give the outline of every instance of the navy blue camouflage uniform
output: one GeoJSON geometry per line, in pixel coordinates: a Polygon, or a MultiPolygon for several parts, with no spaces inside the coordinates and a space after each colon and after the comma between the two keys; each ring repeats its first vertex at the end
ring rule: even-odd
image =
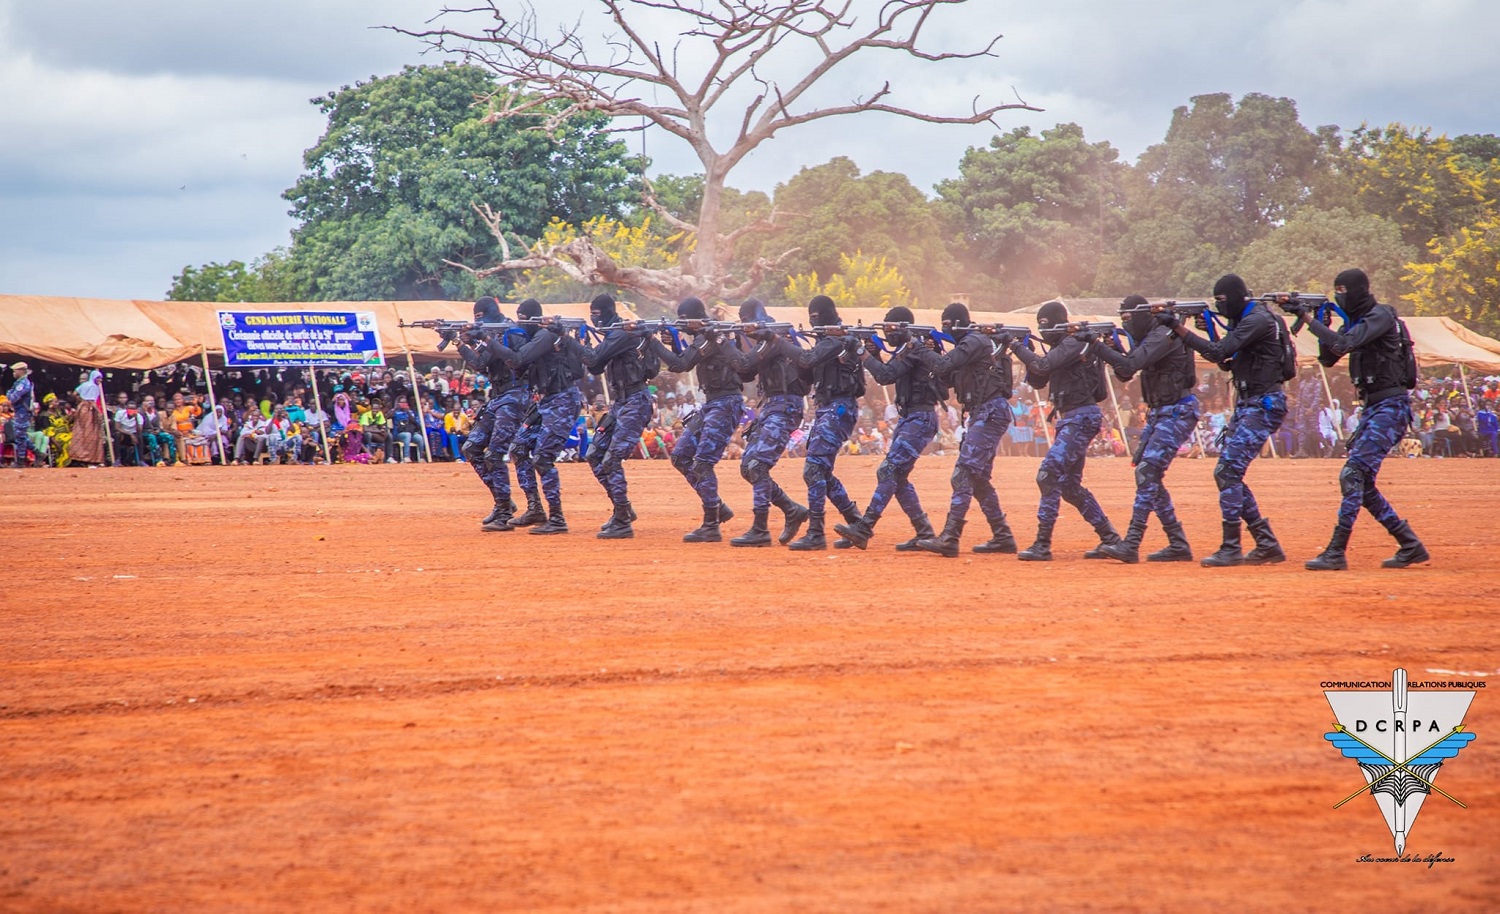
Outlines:
{"type": "Polygon", "coordinates": [[[806,507],[795,502],[772,478],[771,472],[783,454],[792,434],[802,423],[809,383],[797,366],[798,347],[779,331],[754,331],[756,342],[752,349],[726,351],[726,357],[741,377],[755,376],[758,398],[754,419],[746,429],[744,436],[745,445],[740,464],[741,475],[752,487],[753,524],[745,534],[730,541],[735,546],[762,546],[770,543],[766,525],[770,507],[774,505],[784,513],[785,525],[778,540],[784,544],[789,542],[808,515],[806,507]]]}
{"type": "Polygon", "coordinates": [[[658,372],[649,368],[650,363],[660,367],[660,362],[644,357],[648,347],[647,334],[612,325],[606,331],[605,340],[596,348],[581,346],[585,366],[592,374],[603,374],[611,396],[610,410],[597,427],[588,447],[586,458],[595,476],[608,495],[618,515],[631,514],[623,462],[639,446],[642,435],[654,414],[654,401],[646,383],[658,372]]]}
{"type": "Polygon", "coordinates": [[[1197,377],[1193,354],[1168,328],[1159,325],[1148,312],[1126,317],[1126,328],[1135,343],[1128,354],[1102,345],[1096,353],[1113,368],[1117,377],[1126,383],[1139,373],[1142,397],[1149,410],[1134,456],[1136,490],[1130,523],[1122,547],[1112,547],[1106,554],[1127,561],[1134,562],[1151,513],[1157,515],[1169,539],[1169,548],[1151,556],[1152,561],[1189,560],[1192,556],[1163,478],[1184,443],[1192,436],[1200,416],[1200,404],[1194,392],[1197,377]],[[1146,332],[1138,338],[1134,335],[1144,328],[1146,332]]]}
{"type": "MultiPolygon", "coordinates": [[[[955,557],[970,505],[976,498],[993,534],[988,542],[975,547],[976,552],[1016,552],[1014,538],[992,482],[993,464],[1000,442],[1015,418],[1009,400],[1013,392],[1013,367],[1003,338],[994,340],[977,331],[950,329],[956,343],[945,355],[924,347],[914,352],[920,364],[949,386],[968,420],[951,479],[952,496],[942,533],[917,540],[920,548],[949,557],[955,557]]],[[[967,326],[969,319],[965,308],[958,323],[967,326]]],[[[950,322],[945,311],[945,325],[950,322]]]]}
{"type": "MultiPolygon", "coordinates": [[[[1021,558],[1050,558],[1050,542],[1062,500],[1073,506],[1100,537],[1101,544],[1114,544],[1119,538],[1095,496],[1081,483],[1089,445],[1102,428],[1102,412],[1097,404],[1106,394],[1100,388],[1103,381],[1097,359],[1092,350],[1101,344],[1084,342],[1077,334],[1069,334],[1056,341],[1045,355],[1039,355],[1018,340],[1012,346],[1026,368],[1026,382],[1035,389],[1047,388],[1055,422],[1053,443],[1041,461],[1036,480],[1040,492],[1037,541],[1021,558]]],[[[1095,550],[1089,551],[1088,557],[1103,556],[1095,550]]]]}
{"type": "Polygon", "coordinates": [[[742,379],[725,352],[736,347],[732,340],[718,333],[699,335],[681,354],[674,352],[653,336],[651,341],[661,362],[669,371],[680,373],[696,370],[697,382],[706,400],[689,419],[677,439],[671,457],[672,464],[685,478],[699,497],[705,511],[718,508],[721,502],[715,468],[739,424],[743,410],[742,379]]]}
{"type": "Polygon", "coordinates": [[[920,340],[911,340],[903,343],[889,362],[883,362],[875,352],[865,355],[863,366],[878,385],[894,385],[894,401],[899,417],[886,453],[876,472],[877,484],[861,520],[864,528],[873,529],[893,496],[920,535],[931,535],[930,527],[916,490],[909,477],[918,459],[936,436],[938,429],[936,405],[946,399],[947,389],[930,368],[923,365],[917,353],[925,348],[920,340]]]}
{"type": "Polygon", "coordinates": [[[807,508],[809,512],[809,537],[821,537],[825,504],[830,501],[847,521],[853,522],[861,515],[842,483],[834,473],[836,457],[854,430],[858,419],[858,400],[865,392],[864,371],[861,358],[861,344],[853,337],[828,336],[818,340],[811,350],[799,350],[796,356],[798,367],[812,376],[812,389],[816,410],[813,423],[808,435],[803,477],[807,487],[807,508]]]}
{"type": "Polygon", "coordinates": [[[1218,488],[1224,535],[1220,550],[1202,561],[1205,566],[1277,563],[1286,557],[1244,478],[1250,463],[1259,455],[1269,437],[1280,428],[1289,411],[1283,388],[1288,328],[1265,304],[1251,301],[1244,281],[1230,273],[1215,285],[1215,296],[1225,295],[1220,309],[1229,322],[1229,331],[1217,343],[1191,332],[1172,315],[1159,318],[1170,323],[1191,349],[1230,373],[1236,396],[1234,411],[1224,431],[1220,454],[1213,475],[1218,488]],[[1257,547],[1248,554],[1240,553],[1240,527],[1242,522],[1251,532],[1257,547]]]}
{"type": "Polygon", "coordinates": [[[1345,549],[1362,506],[1396,539],[1401,548],[1395,556],[1384,563],[1386,567],[1400,567],[1429,560],[1424,546],[1379,490],[1375,480],[1386,456],[1405,434],[1412,422],[1409,390],[1415,383],[1415,363],[1393,307],[1377,303],[1368,291],[1368,280],[1362,271],[1352,270],[1339,274],[1335,288],[1346,287],[1344,306],[1349,316],[1348,324],[1337,332],[1315,319],[1308,324],[1319,341],[1319,362],[1330,368],[1348,354],[1350,374],[1364,406],[1361,419],[1347,443],[1347,457],[1339,477],[1341,496],[1334,533],[1327,551],[1306,565],[1312,570],[1340,570],[1346,566],[1345,549]]]}
{"type": "Polygon", "coordinates": [[[490,395],[467,438],[462,453],[491,493],[497,507],[503,508],[502,517],[513,513],[509,470],[505,459],[521,426],[532,399],[531,392],[524,379],[505,362],[506,357],[514,354],[504,345],[504,337],[525,338],[518,326],[512,331],[480,340],[461,343],[458,352],[469,367],[486,375],[490,381],[490,395]]]}
{"type": "Polygon", "coordinates": [[[540,420],[534,431],[522,436],[522,444],[529,445],[529,457],[547,504],[550,532],[566,532],[562,509],[560,477],[554,464],[566,445],[584,405],[583,396],[577,385],[585,370],[578,352],[568,345],[570,338],[562,328],[536,328],[528,342],[518,351],[508,357],[509,364],[524,374],[537,399],[536,407],[540,420]]]}

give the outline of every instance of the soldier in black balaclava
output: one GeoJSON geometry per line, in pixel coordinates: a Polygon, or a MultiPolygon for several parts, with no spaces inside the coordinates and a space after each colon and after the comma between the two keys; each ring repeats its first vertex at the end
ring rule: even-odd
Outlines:
{"type": "Polygon", "coordinates": [[[1097,403],[1107,395],[1102,386],[1096,350],[1101,346],[1060,329],[1070,320],[1065,304],[1056,300],[1042,304],[1037,313],[1038,335],[1051,347],[1045,355],[1038,355],[1022,340],[1011,341],[1014,352],[1027,368],[1026,382],[1035,389],[1047,388],[1056,425],[1052,445],[1041,462],[1036,479],[1041,495],[1038,508],[1038,533],[1032,546],[1017,555],[1022,561],[1050,561],[1052,536],[1062,500],[1075,507],[1097,533],[1101,545],[1085,553],[1085,558],[1105,558],[1102,548],[1119,542],[1119,537],[1096,498],[1081,482],[1089,445],[1102,429],[1102,413],[1097,403]]]}
{"type": "MultiPolygon", "coordinates": [[[[861,345],[856,337],[831,335],[820,338],[812,349],[797,352],[797,365],[802,371],[811,373],[816,412],[812,427],[808,432],[804,476],[808,491],[808,528],[803,537],[789,544],[792,551],[824,550],[827,545],[825,530],[825,502],[832,502],[848,524],[860,519],[860,511],[834,473],[835,459],[854,430],[858,417],[858,400],[865,392],[864,370],[861,361],[861,345]]],[[[809,320],[813,328],[842,325],[833,301],[827,296],[819,294],[808,303],[809,320]]]]}
{"type": "MultiPolygon", "coordinates": [[[[510,459],[518,480],[518,485],[526,495],[527,507],[525,512],[511,519],[507,527],[511,529],[546,523],[547,519],[546,503],[539,490],[539,481],[533,456],[539,443],[542,429],[542,417],[535,392],[527,382],[529,397],[520,427],[512,440],[510,459]]],[[[532,321],[541,317],[541,304],[534,298],[527,298],[516,307],[517,320],[532,321]]],[[[517,341],[523,346],[536,335],[538,327],[522,327],[517,341]]],[[[507,362],[515,361],[508,357],[507,362]]]]}
{"type": "Polygon", "coordinates": [[[1347,325],[1336,332],[1303,308],[1303,319],[1319,341],[1319,362],[1331,368],[1347,353],[1350,375],[1364,407],[1359,424],[1348,440],[1347,459],[1339,477],[1342,497],[1331,541],[1323,553],[1306,563],[1308,570],[1346,570],[1346,546],[1362,506],[1396,538],[1399,551],[1382,566],[1395,569],[1429,560],[1429,554],[1408,523],[1401,518],[1376,487],[1376,478],[1384,458],[1413,424],[1409,392],[1416,384],[1416,367],[1408,333],[1393,307],[1378,303],[1369,288],[1369,279],[1361,269],[1349,269],[1338,274],[1334,282],[1336,302],[1348,317],[1347,325]]]}
{"type": "Polygon", "coordinates": [[[783,527],[777,541],[783,545],[789,544],[808,517],[808,508],[795,502],[771,477],[771,471],[781,457],[793,432],[802,424],[809,385],[797,367],[798,348],[785,333],[762,326],[772,322],[761,301],[751,298],[738,309],[741,322],[751,328],[745,333],[754,349],[729,349],[724,354],[743,378],[755,377],[759,389],[754,421],[746,428],[740,468],[743,478],[752,485],[753,525],[743,534],[730,540],[735,547],[760,547],[772,544],[768,526],[769,509],[773,505],[783,512],[783,527]]]}
{"type": "Polygon", "coordinates": [[[1286,556],[1243,478],[1250,463],[1259,454],[1267,439],[1279,429],[1288,411],[1283,387],[1286,347],[1290,345],[1287,325],[1266,306],[1253,301],[1245,281],[1235,274],[1222,276],[1214,286],[1215,309],[1227,320],[1230,329],[1224,338],[1216,343],[1190,332],[1173,310],[1166,310],[1157,315],[1158,320],[1178,334],[1189,347],[1230,373],[1237,396],[1234,412],[1224,432],[1224,443],[1214,472],[1223,522],[1223,541],[1218,551],[1202,560],[1203,567],[1272,564],[1284,561],[1286,556]],[[1250,529],[1257,546],[1247,554],[1240,551],[1241,521],[1250,529]]]}
{"type": "MultiPolygon", "coordinates": [[[[720,525],[734,515],[720,497],[715,468],[739,424],[743,409],[742,380],[729,356],[730,351],[739,352],[731,334],[706,330],[698,335],[680,355],[654,336],[649,341],[666,369],[680,374],[696,370],[696,381],[706,400],[686,422],[672,450],[671,463],[687,480],[699,497],[703,508],[703,521],[700,527],[684,535],[684,542],[721,542],[720,525]]],[[[694,296],[682,301],[676,309],[681,320],[707,322],[708,316],[703,302],[694,296]]]]}
{"type": "Polygon", "coordinates": [[[992,337],[967,329],[972,321],[966,305],[951,302],[942,313],[943,330],[956,341],[951,351],[941,355],[927,346],[914,352],[920,363],[951,388],[968,420],[951,480],[952,494],[943,530],[938,535],[923,535],[919,522],[916,542],[895,547],[903,552],[912,547],[950,558],[957,557],[970,503],[977,499],[991,529],[991,539],[972,548],[975,553],[1015,554],[1017,546],[991,480],[996,451],[1014,416],[1009,400],[1013,391],[1012,362],[1005,348],[1009,340],[1003,334],[992,337]]]}
{"type": "Polygon", "coordinates": [[[614,297],[601,293],[590,304],[592,324],[607,334],[597,349],[581,345],[585,367],[593,374],[603,374],[611,394],[609,413],[601,421],[589,445],[586,459],[614,506],[613,514],[597,535],[600,539],[621,539],[634,537],[632,523],[636,516],[628,498],[628,485],[622,463],[639,444],[643,433],[654,413],[654,400],[647,384],[660,369],[660,361],[648,357],[647,333],[622,328],[614,297]]]}
{"type": "MultiPolygon", "coordinates": [[[[500,333],[486,334],[467,334],[458,347],[459,354],[470,368],[487,376],[490,382],[489,398],[482,408],[463,447],[462,454],[491,492],[494,506],[492,512],[481,521],[482,529],[489,531],[507,531],[515,511],[505,456],[512,444],[531,399],[530,387],[505,361],[510,354],[500,333]]],[[[473,318],[476,323],[507,324],[496,299],[486,295],[473,304],[473,318]]]]}
{"type": "MultiPolygon", "coordinates": [[[[888,363],[880,359],[880,346],[873,339],[868,341],[862,367],[881,385],[894,385],[894,403],[900,416],[884,458],[876,470],[877,485],[863,515],[851,524],[834,526],[849,545],[864,550],[886,506],[894,495],[920,537],[931,537],[932,529],[909,475],[919,457],[936,436],[938,429],[936,406],[947,398],[947,387],[919,359],[917,352],[925,348],[925,340],[915,338],[907,331],[886,331],[885,341],[894,350],[888,363]]],[[[885,313],[885,322],[911,324],[914,320],[911,309],[896,306],[885,313]]]]}
{"type": "Polygon", "coordinates": [[[1193,556],[1163,479],[1181,445],[1192,436],[1201,411],[1195,392],[1197,378],[1193,354],[1174,334],[1157,322],[1145,297],[1131,294],[1121,302],[1119,313],[1133,346],[1128,354],[1105,345],[1096,349],[1098,356],[1113,367],[1119,380],[1128,382],[1139,372],[1141,379],[1141,397],[1150,410],[1134,456],[1136,492],[1129,529],[1120,543],[1100,547],[1104,554],[1123,563],[1136,563],[1139,558],[1139,550],[1150,515],[1156,513],[1168,538],[1168,547],[1148,555],[1148,562],[1191,561],[1193,556]]]}

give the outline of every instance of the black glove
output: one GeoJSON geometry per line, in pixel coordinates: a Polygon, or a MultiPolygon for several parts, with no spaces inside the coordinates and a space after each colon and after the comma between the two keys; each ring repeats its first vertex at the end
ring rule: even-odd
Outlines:
{"type": "Polygon", "coordinates": [[[864,340],[864,348],[867,353],[872,356],[878,356],[880,349],[880,343],[875,338],[871,337],[864,340]]]}
{"type": "Polygon", "coordinates": [[[1194,316],[1194,326],[1201,332],[1207,332],[1209,328],[1209,319],[1206,313],[1201,313],[1194,316]]]}
{"type": "Polygon", "coordinates": [[[1013,337],[1007,332],[1002,331],[995,334],[994,341],[995,345],[1002,347],[1009,346],[1013,341],[1013,337]]]}
{"type": "Polygon", "coordinates": [[[1092,329],[1085,329],[1077,334],[1080,341],[1087,345],[1098,342],[1101,338],[1100,332],[1092,329]]]}
{"type": "Polygon", "coordinates": [[[1175,330],[1181,323],[1180,317],[1175,310],[1169,308],[1159,312],[1155,315],[1157,323],[1171,330],[1175,330]]]}

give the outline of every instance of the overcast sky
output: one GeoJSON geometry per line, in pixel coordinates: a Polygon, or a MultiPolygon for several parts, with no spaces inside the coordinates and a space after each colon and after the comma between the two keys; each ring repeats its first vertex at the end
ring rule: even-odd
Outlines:
{"type": "MultiPolygon", "coordinates": [[[[308,99],[408,64],[437,62],[416,40],[371,26],[418,26],[441,8],[441,0],[130,0],[0,0],[0,293],[160,299],[183,266],[240,259],[247,262],[288,240],[292,224],[280,195],[300,174],[302,152],[317,140],[325,124],[308,99]]],[[[977,36],[1004,33],[993,58],[908,77],[890,56],[851,66],[830,83],[830,100],[861,94],[892,78],[895,103],[937,112],[962,112],[973,98],[1025,101],[1046,111],[1000,113],[1003,128],[1077,122],[1091,141],[1108,140],[1130,161],[1163,136],[1173,109],[1197,94],[1261,92],[1295,99],[1305,126],[1402,123],[1448,134],[1500,132],[1499,4],[1491,0],[1267,0],[1233,4],[1216,0],[972,0],[936,14],[929,27],[932,48],[965,49],[977,36]]],[[[786,131],[745,161],[730,183],[768,191],[802,167],[847,154],[865,171],[900,171],[929,194],[935,182],[953,176],[965,148],[986,143],[995,129],[928,125],[869,114],[786,131]]],[[[656,172],[695,173],[697,160],[668,136],[655,134],[644,141],[656,172]]],[[[601,21],[592,0],[539,0],[542,10],[585,10],[585,24],[601,21]]]]}

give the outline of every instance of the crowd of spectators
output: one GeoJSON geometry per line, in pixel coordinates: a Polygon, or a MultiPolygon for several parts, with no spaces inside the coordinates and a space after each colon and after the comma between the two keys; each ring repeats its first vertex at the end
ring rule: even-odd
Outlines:
{"type": "MultiPolygon", "coordinates": [[[[148,372],[91,372],[45,365],[33,375],[38,409],[29,438],[36,463],[54,466],[173,466],[187,464],[291,464],[462,461],[461,448],[488,395],[486,378],[442,363],[421,370],[413,390],[410,372],[388,368],[318,371],[316,396],[308,370],[213,372],[213,409],[200,368],[182,365],[148,372]]],[[[1468,388],[1456,377],[1428,377],[1414,393],[1415,422],[1399,451],[1410,457],[1494,457],[1500,454],[1496,413],[1500,378],[1475,378],[1468,388]]],[[[1287,385],[1290,414],[1268,445],[1279,458],[1338,457],[1361,416],[1346,374],[1309,368],[1287,385]]],[[[634,455],[642,459],[667,459],[699,404],[689,377],[663,373],[652,383],[657,410],[634,455]]],[[[1201,366],[1198,394],[1204,410],[1195,434],[1182,451],[1188,457],[1217,457],[1219,436],[1232,413],[1232,397],[1222,372],[1201,366]]],[[[1131,399],[1133,385],[1115,384],[1118,403],[1104,401],[1106,423],[1090,449],[1093,456],[1129,456],[1147,419],[1144,404],[1131,399]]],[[[1003,456],[1040,456],[1048,447],[1047,405],[1027,385],[1018,382],[1013,426],[1000,445],[1003,456]]],[[[883,455],[899,418],[884,389],[870,384],[846,453],[883,455]]],[[[608,405],[596,378],[584,384],[587,405],[562,460],[579,460],[608,405]]],[[[939,413],[939,432],[928,453],[955,454],[963,434],[962,417],[951,401],[939,413]]],[[[6,462],[14,444],[8,404],[0,396],[6,462]]],[[[792,434],[789,456],[804,454],[807,427],[792,434]]],[[[736,432],[725,458],[737,461],[743,448],[742,432],[736,432]]],[[[753,407],[746,406],[745,423],[754,418],[753,407]]]]}

